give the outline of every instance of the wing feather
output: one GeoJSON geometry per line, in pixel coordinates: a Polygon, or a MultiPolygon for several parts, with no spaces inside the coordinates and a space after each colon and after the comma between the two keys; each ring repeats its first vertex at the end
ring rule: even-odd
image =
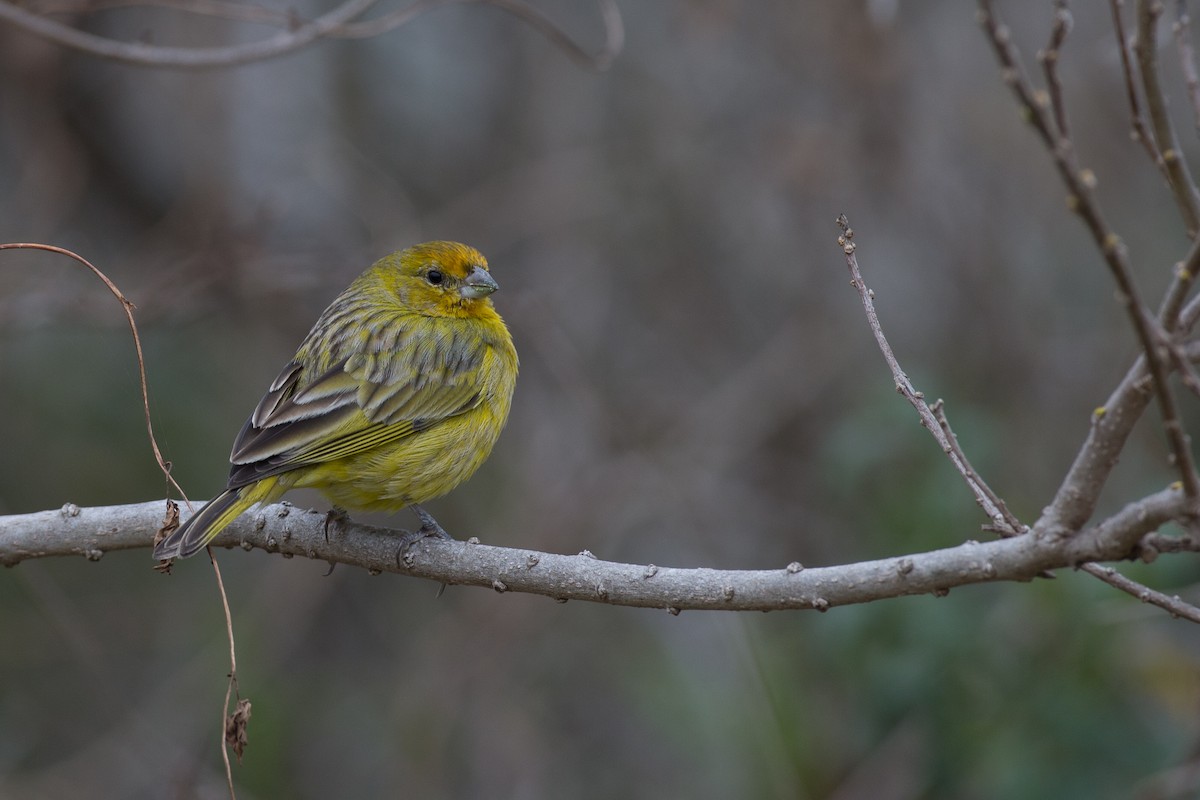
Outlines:
{"type": "Polygon", "coordinates": [[[351,339],[352,344],[337,354],[340,358],[316,376],[302,364],[308,342],[272,383],[234,442],[229,486],[234,487],[305,466],[324,463],[366,452],[400,439],[478,406],[483,399],[479,389],[479,372],[486,359],[487,345],[445,325],[434,326],[431,335],[413,336],[413,326],[430,323],[427,318],[400,318],[368,336],[351,339]]]}

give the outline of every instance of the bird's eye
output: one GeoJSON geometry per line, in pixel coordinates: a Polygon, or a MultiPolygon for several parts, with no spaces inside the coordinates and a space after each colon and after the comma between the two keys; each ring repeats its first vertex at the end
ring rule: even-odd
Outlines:
{"type": "Polygon", "coordinates": [[[444,281],[444,275],[440,270],[434,269],[430,269],[426,274],[427,281],[432,285],[436,286],[441,285],[444,281]]]}

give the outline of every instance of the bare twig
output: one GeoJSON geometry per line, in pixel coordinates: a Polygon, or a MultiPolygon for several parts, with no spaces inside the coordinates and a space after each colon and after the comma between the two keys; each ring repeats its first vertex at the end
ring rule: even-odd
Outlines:
{"type": "MultiPolygon", "coordinates": [[[[994,526],[1003,527],[1008,524],[1005,514],[993,499],[994,495],[960,456],[960,451],[951,440],[926,402],[923,394],[915,389],[899,364],[884,334],[873,304],[873,293],[865,284],[858,265],[852,230],[845,215],[840,215],[836,221],[842,233],[838,240],[842,248],[851,277],[851,283],[858,291],[872,332],[895,381],[896,391],[904,396],[914,408],[920,417],[922,426],[929,430],[973,493],[977,502],[994,526]]],[[[1018,523],[1014,533],[1020,532],[1021,528],[1018,523]]]]}
{"type": "Polygon", "coordinates": [[[1081,565],[1080,569],[1096,577],[1112,586],[1137,598],[1143,602],[1162,608],[1176,617],[1185,619],[1200,624],[1200,608],[1184,601],[1177,595],[1170,595],[1154,590],[1128,578],[1111,567],[1090,563],[1081,565]]]}
{"type": "Polygon", "coordinates": [[[139,42],[122,42],[91,34],[25,10],[4,0],[0,0],[0,19],[61,45],[113,61],[136,65],[188,69],[199,69],[233,66],[267,59],[295,51],[329,34],[338,27],[358,17],[376,4],[379,0],[349,0],[312,21],[278,33],[264,39],[231,46],[194,48],[158,46],[139,42]]]}
{"type": "Polygon", "coordinates": [[[1038,60],[1042,65],[1057,129],[1062,140],[1070,140],[1066,108],[1057,68],[1061,49],[1072,26],[1073,22],[1066,0],[1055,0],[1055,14],[1049,42],[1046,48],[1038,53],[1038,60]]]}
{"type": "MultiPolygon", "coordinates": [[[[235,640],[232,623],[232,617],[218,562],[211,547],[207,547],[207,551],[214,571],[225,617],[229,643],[230,669],[224,703],[220,730],[221,736],[221,751],[231,800],[236,800],[236,793],[233,781],[232,769],[227,746],[229,722],[233,715],[229,710],[229,704],[232,696],[236,695],[240,702],[241,698],[238,689],[235,640]]],[[[241,755],[239,750],[238,757],[240,763],[241,755]]]]}
{"type": "Polygon", "coordinates": [[[995,532],[1007,536],[1019,535],[1029,529],[1008,508],[1003,500],[974,469],[951,427],[945,411],[945,405],[943,399],[937,399],[931,409],[946,439],[951,445],[958,460],[968,472],[972,481],[985,493],[1000,512],[1004,520],[1004,525],[995,527],[995,532]]]}
{"type": "MultiPolygon", "coordinates": [[[[240,516],[214,540],[213,546],[259,548],[276,553],[425,578],[440,583],[468,585],[610,604],[678,610],[771,610],[828,608],[914,594],[944,594],[949,588],[985,582],[1032,580],[1045,570],[1067,568],[1091,561],[1122,560],[1136,553],[1143,536],[1186,514],[1190,505],[1178,488],[1169,488],[1135,501],[1100,524],[1069,537],[1028,534],[890,558],[828,567],[802,567],[799,563],[763,570],[680,569],[602,561],[589,554],[568,556],[465,542],[424,539],[396,558],[400,532],[348,522],[338,526],[337,534],[326,538],[326,514],[277,504],[240,516]]],[[[26,559],[81,554],[95,561],[111,550],[148,548],[161,521],[161,500],[137,505],[48,511],[0,518],[0,565],[14,565],[26,559]]]]}
{"type": "Polygon", "coordinates": [[[294,13],[236,0],[39,0],[23,4],[27,10],[43,15],[69,14],[80,15],[116,9],[145,7],[166,9],[179,13],[213,17],[233,21],[269,25],[280,28],[292,27],[301,22],[294,13]]]}
{"type": "Polygon", "coordinates": [[[1132,42],[1126,33],[1124,25],[1123,0],[1111,0],[1111,10],[1121,58],[1123,77],[1131,112],[1132,138],[1142,145],[1151,161],[1158,168],[1169,187],[1170,178],[1159,150],[1142,112],[1134,66],[1130,54],[1132,42]]]}
{"type": "Polygon", "coordinates": [[[624,42],[624,29],[621,15],[613,0],[598,0],[606,30],[606,41],[600,51],[594,54],[588,52],[548,19],[542,12],[520,0],[423,0],[411,6],[371,20],[348,23],[339,27],[332,35],[341,38],[364,38],[377,36],[403,25],[419,14],[439,5],[466,3],[481,3],[492,6],[511,14],[539,32],[578,64],[597,70],[606,69],[622,50],[624,42]]]}
{"type": "Polygon", "coordinates": [[[980,21],[1001,65],[1003,78],[1016,97],[1031,124],[1049,151],[1068,192],[1069,205],[1085,224],[1102,254],[1119,290],[1119,296],[1126,309],[1144,354],[1153,383],[1173,463],[1180,473],[1185,492],[1192,500],[1200,500],[1200,481],[1167,376],[1168,370],[1159,347],[1160,328],[1141,300],[1122,240],[1106,223],[1093,192],[1095,177],[1078,166],[1071,143],[1058,132],[1046,108],[1046,101],[1038,97],[1020,67],[1019,58],[1007,28],[996,17],[990,0],[980,0],[980,21]]]}
{"type": "MultiPolygon", "coordinates": [[[[1200,237],[1197,237],[1193,242],[1184,260],[1175,264],[1173,279],[1165,294],[1158,315],[1159,323],[1167,333],[1173,333],[1182,322],[1180,318],[1181,309],[1200,269],[1200,237]]],[[[1182,326],[1185,330],[1195,323],[1193,319],[1182,326]]]]}
{"type": "MultiPolygon", "coordinates": [[[[952,462],[976,494],[977,501],[986,511],[992,508],[998,509],[997,523],[990,527],[1004,537],[1013,537],[1030,531],[1007,507],[1005,503],[975,471],[958,441],[945,414],[943,401],[939,399],[931,408],[926,405],[921,394],[913,391],[886,341],[873,306],[873,293],[866,287],[857,264],[852,232],[844,215],[837,220],[843,234],[838,240],[846,255],[852,279],[862,298],[872,330],[896,381],[897,389],[906,396],[922,416],[922,424],[933,432],[952,462]],[[932,415],[938,426],[937,431],[925,421],[925,410],[932,415]]],[[[1200,623],[1200,610],[1176,597],[1171,597],[1136,582],[1107,567],[1084,562],[1079,569],[1145,602],[1161,607],[1176,616],[1200,623]]],[[[1170,351],[1179,369],[1187,375],[1193,371],[1181,348],[1171,346],[1170,351]]]]}
{"type": "Polygon", "coordinates": [[[1190,16],[1188,12],[1186,0],[1176,0],[1176,19],[1173,28],[1182,71],[1185,77],[1186,84],[1193,113],[1194,125],[1200,134],[1200,75],[1197,71],[1195,55],[1191,40],[1190,27],[1190,16]]]}
{"type": "MultiPolygon", "coordinates": [[[[0,0],[0,19],[61,45],[107,59],[135,65],[187,69],[228,67],[268,59],[295,51],[323,38],[373,36],[395,29],[427,11],[449,5],[466,4],[494,6],[515,16],[535,29],[577,62],[599,69],[606,68],[622,49],[624,34],[620,14],[612,0],[599,0],[606,28],[606,44],[595,56],[587,52],[539,11],[521,0],[418,0],[412,6],[371,21],[358,20],[379,0],[349,0],[314,20],[301,22],[292,14],[281,14],[263,8],[205,0],[190,8],[179,0],[151,0],[147,4],[166,4],[186,11],[283,26],[284,30],[262,40],[227,46],[190,48],[151,45],[143,42],[121,42],[82,31],[8,2],[0,0]]],[[[127,0],[107,0],[118,4],[127,0]]]]}
{"type": "Polygon", "coordinates": [[[1198,203],[1196,187],[1180,148],[1169,113],[1166,96],[1159,79],[1157,34],[1158,20],[1163,11],[1161,0],[1136,0],[1137,30],[1133,48],[1142,82],[1149,118],[1168,176],[1169,183],[1183,219],[1188,239],[1193,240],[1200,231],[1200,207],[1198,203]]]}
{"type": "Polygon", "coordinates": [[[17,249],[39,250],[67,256],[82,264],[100,279],[121,304],[131,332],[138,366],[140,388],[145,424],[150,444],[156,461],[166,480],[186,502],[186,495],[171,474],[171,465],[162,455],[154,433],[148,397],[148,386],[144,357],[139,334],[133,314],[135,306],[105,274],[90,262],[72,251],[55,246],[37,243],[0,243],[0,250],[17,249]]]}

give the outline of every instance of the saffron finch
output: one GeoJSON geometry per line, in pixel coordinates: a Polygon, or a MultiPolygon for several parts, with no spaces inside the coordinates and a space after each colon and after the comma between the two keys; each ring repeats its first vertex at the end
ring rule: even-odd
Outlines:
{"type": "Polygon", "coordinates": [[[489,297],[498,288],[481,253],[463,244],[435,240],[391,254],[367,269],[323,312],[290,361],[272,383],[234,441],[227,488],[153,548],[155,559],[184,558],[201,550],[236,517],[255,504],[273,502],[290,489],[306,487],[322,490],[339,508],[393,512],[410,505],[422,520],[422,533],[447,535],[418,504],[447,493],[472,475],[489,455],[508,417],[518,369],[518,358],[509,332],[489,297]]]}

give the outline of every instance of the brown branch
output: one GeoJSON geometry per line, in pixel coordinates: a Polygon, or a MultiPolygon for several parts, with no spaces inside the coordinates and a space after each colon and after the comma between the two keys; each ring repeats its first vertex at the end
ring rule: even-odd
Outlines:
{"type": "Polygon", "coordinates": [[[1186,495],[1193,500],[1200,500],[1200,480],[1186,435],[1181,424],[1174,396],[1167,378],[1168,370],[1159,346],[1161,330],[1141,300],[1122,240],[1106,223],[1093,192],[1095,177],[1077,165],[1072,143],[1057,130],[1047,110],[1045,100],[1038,97],[1020,67],[1018,53],[1007,28],[999,21],[992,8],[991,0],[979,0],[981,23],[1001,66],[1003,79],[1015,95],[1027,119],[1050,153],[1067,191],[1070,209],[1083,221],[1100,251],[1118,287],[1120,300],[1125,307],[1146,359],[1174,465],[1179,470],[1186,495]]]}
{"type": "Polygon", "coordinates": [[[1065,140],[1070,140],[1068,120],[1061,82],[1059,78],[1057,67],[1062,46],[1073,24],[1066,0],[1055,0],[1055,13],[1049,42],[1046,48],[1037,54],[1038,61],[1042,64],[1055,121],[1060,137],[1065,140]]]}
{"type": "MultiPolygon", "coordinates": [[[[960,456],[960,452],[947,434],[924,398],[924,394],[915,389],[896,358],[882,330],[873,302],[874,293],[865,285],[856,259],[856,246],[853,241],[854,234],[845,215],[840,215],[836,221],[842,232],[838,240],[846,259],[846,264],[851,276],[851,284],[858,292],[866,314],[869,325],[879,348],[892,374],[897,392],[903,395],[918,413],[922,426],[929,430],[956,469],[966,482],[992,525],[1003,529],[1008,523],[1005,514],[993,499],[994,495],[960,456]]],[[[1021,528],[1019,524],[1011,533],[1019,533],[1021,528]]]]}
{"type": "Polygon", "coordinates": [[[1019,535],[1029,529],[1008,508],[1004,501],[987,483],[972,466],[956,435],[951,427],[945,411],[945,405],[943,399],[938,399],[931,408],[942,432],[951,445],[958,460],[968,472],[971,484],[979,487],[999,510],[1004,519],[1005,524],[994,528],[995,532],[1007,536],[1019,535]]]}
{"type": "Polygon", "coordinates": [[[605,43],[599,52],[593,54],[588,52],[548,19],[542,12],[520,0],[423,0],[411,6],[375,19],[344,24],[331,34],[340,38],[369,38],[390,31],[406,23],[419,14],[439,5],[467,3],[482,3],[509,13],[536,30],[578,64],[597,70],[605,70],[622,50],[624,42],[624,29],[621,15],[613,0],[598,0],[606,30],[605,43]]]}
{"type": "Polygon", "coordinates": [[[1188,13],[1186,0],[1176,0],[1176,20],[1173,26],[1181,70],[1184,74],[1196,130],[1200,134],[1200,75],[1197,71],[1195,55],[1191,40],[1190,27],[1190,17],[1188,13]]]}
{"type": "Polygon", "coordinates": [[[1169,595],[1149,588],[1121,574],[1111,567],[1088,563],[1081,566],[1081,570],[1096,577],[1112,586],[1137,598],[1145,603],[1162,608],[1178,618],[1182,618],[1200,624],[1200,608],[1183,600],[1177,595],[1169,595]]]}
{"type": "MultiPolygon", "coordinates": [[[[152,45],[140,42],[121,42],[81,31],[8,2],[0,0],[0,19],[61,45],[107,59],[135,65],[184,69],[198,69],[228,67],[267,59],[293,52],[323,38],[372,36],[395,29],[427,11],[449,5],[467,4],[494,6],[515,16],[535,29],[576,61],[598,69],[606,68],[622,49],[624,34],[620,14],[612,0],[599,0],[606,28],[606,42],[599,54],[589,54],[536,9],[519,0],[419,0],[409,7],[372,21],[358,21],[379,0],[348,0],[315,20],[299,22],[293,14],[282,15],[254,6],[245,7],[209,0],[183,10],[285,26],[285,30],[261,40],[236,45],[212,47],[173,47],[152,45]]],[[[178,9],[186,4],[177,0],[153,0],[146,5],[165,4],[178,9]]]]}
{"type": "Polygon", "coordinates": [[[225,20],[268,25],[280,28],[293,28],[302,21],[292,12],[274,9],[259,5],[233,0],[39,0],[23,4],[26,9],[40,15],[82,15],[117,9],[138,8],[159,8],[181,13],[220,18],[225,20]]]}
{"type": "Polygon", "coordinates": [[[223,706],[221,726],[221,753],[231,800],[236,800],[236,796],[228,750],[231,744],[235,749],[239,763],[241,762],[244,737],[244,726],[239,727],[235,719],[236,714],[229,711],[231,697],[236,696],[238,709],[245,702],[245,719],[249,718],[249,701],[241,698],[238,687],[235,640],[232,622],[232,616],[218,562],[212,548],[206,548],[215,575],[224,613],[229,644],[230,668],[223,706]],[[231,726],[235,729],[234,737],[229,734],[231,726]]]}
{"type": "MultiPolygon", "coordinates": [[[[434,582],[537,594],[554,598],[673,610],[745,610],[826,609],[837,606],[918,594],[945,594],[950,588],[986,582],[1031,580],[1046,570],[1068,568],[1086,562],[1129,558],[1145,535],[1186,514],[1190,504],[1176,487],[1140,499],[1098,525],[1069,538],[1030,534],[984,542],[969,541],[956,547],[837,566],[804,568],[798,563],[762,570],[681,569],[603,561],[588,553],[570,556],[468,542],[423,539],[398,558],[399,531],[345,522],[326,538],[326,514],[277,504],[241,516],[214,540],[214,546],[239,547],[360,567],[372,573],[389,572],[430,579],[434,582]]],[[[111,551],[149,548],[162,517],[162,502],[80,509],[76,507],[0,518],[0,565],[12,566],[28,559],[72,555],[98,560],[111,551]]]]}
{"type": "Polygon", "coordinates": [[[0,19],[63,46],[114,61],[135,65],[187,69],[200,69],[232,66],[263,60],[296,51],[321,38],[328,36],[331,31],[363,14],[379,0],[350,0],[312,21],[261,40],[223,47],[173,47],[152,45],[140,42],[121,42],[81,31],[53,20],[29,12],[4,0],[0,0],[0,19]]]}
{"type": "Polygon", "coordinates": [[[1170,176],[1152,134],[1149,129],[1142,111],[1133,62],[1130,55],[1132,40],[1127,36],[1124,25],[1123,0],[1111,0],[1111,8],[1115,32],[1117,37],[1127,98],[1131,109],[1132,138],[1142,145],[1151,161],[1158,168],[1169,188],[1170,184],[1170,176]]]}
{"type": "Polygon", "coordinates": [[[1193,240],[1200,231],[1200,209],[1197,198],[1197,190],[1181,150],[1170,116],[1166,96],[1158,75],[1158,53],[1157,34],[1158,20],[1163,11],[1161,0],[1136,0],[1137,30],[1133,48],[1141,77],[1149,118],[1168,176],[1169,183],[1183,219],[1188,239],[1193,240]]]}
{"type": "Polygon", "coordinates": [[[67,249],[38,243],[0,243],[0,251],[12,249],[38,250],[68,256],[87,268],[101,280],[121,305],[131,332],[138,367],[139,381],[146,431],[155,460],[166,480],[186,502],[186,495],[171,474],[171,465],[162,455],[154,433],[148,396],[148,387],[143,350],[137,326],[133,316],[134,304],[126,298],[119,288],[100,270],[86,259],[67,249]]]}
{"type": "MultiPolygon", "coordinates": [[[[922,424],[933,433],[954,465],[975,493],[977,501],[986,510],[998,508],[1000,523],[988,527],[1003,536],[1013,538],[1029,531],[974,469],[952,430],[945,414],[943,401],[939,399],[929,410],[938,423],[938,432],[930,427],[922,413],[922,424]]],[[[925,405],[920,392],[903,391],[907,380],[887,342],[873,307],[873,293],[866,287],[857,264],[852,232],[844,215],[837,220],[842,232],[839,242],[846,254],[854,285],[858,288],[866,309],[870,326],[901,390],[920,413],[925,405]]],[[[1108,567],[1085,563],[1080,569],[1145,602],[1161,607],[1176,616],[1200,623],[1200,610],[1176,597],[1171,597],[1131,580],[1108,567]]],[[[1192,371],[1180,347],[1170,351],[1178,360],[1177,366],[1187,375],[1192,371]]],[[[1045,571],[1042,576],[1053,576],[1045,571]]]]}

